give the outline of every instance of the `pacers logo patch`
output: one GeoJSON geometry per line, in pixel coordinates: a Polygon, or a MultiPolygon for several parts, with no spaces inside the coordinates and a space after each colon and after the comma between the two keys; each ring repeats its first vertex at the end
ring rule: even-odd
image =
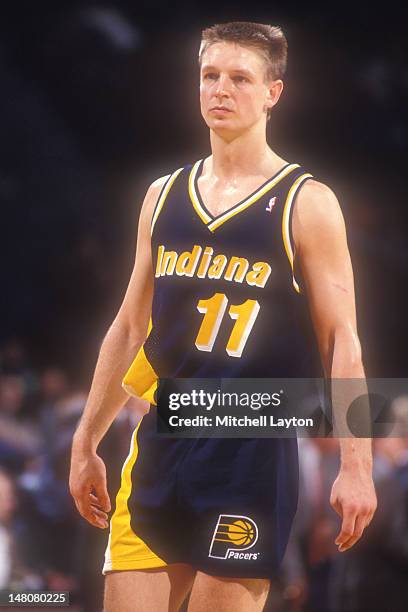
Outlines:
{"type": "Polygon", "coordinates": [[[217,522],[212,539],[209,552],[209,557],[221,559],[236,559],[257,560],[259,553],[247,553],[243,552],[253,547],[258,539],[258,528],[255,522],[248,517],[239,515],[220,515],[217,522]]]}

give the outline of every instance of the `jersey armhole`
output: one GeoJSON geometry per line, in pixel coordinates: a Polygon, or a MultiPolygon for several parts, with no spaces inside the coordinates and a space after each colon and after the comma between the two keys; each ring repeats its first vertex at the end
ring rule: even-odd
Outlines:
{"type": "Polygon", "coordinates": [[[282,221],[282,233],[284,246],[292,271],[292,280],[295,291],[300,294],[302,291],[300,279],[295,277],[294,257],[295,249],[292,230],[292,220],[295,200],[298,193],[303,184],[309,179],[314,177],[309,173],[304,173],[295,180],[289,190],[284,206],[282,221]]]}
{"type": "Polygon", "coordinates": [[[178,175],[182,172],[183,168],[180,168],[170,175],[169,175],[162,188],[156,203],[152,217],[151,226],[151,237],[153,234],[153,230],[167,197],[170,190],[172,186],[178,175]]]}

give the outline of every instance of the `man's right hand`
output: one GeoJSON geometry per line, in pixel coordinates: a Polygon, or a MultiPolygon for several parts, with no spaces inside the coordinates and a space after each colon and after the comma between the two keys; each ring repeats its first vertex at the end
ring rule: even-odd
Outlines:
{"type": "Polygon", "coordinates": [[[79,513],[91,524],[96,527],[103,529],[108,527],[108,513],[111,509],[110,499],[107,491],[106,470],[104,462],[95,452],[89,451],[79,451],[73,448],[71,460],[71,466],[69,482],[69,487],[79,513]]]}
{"type": "Polygon", "coordinates": [[[102,343],[88,399],[73,441],[69,487],[77,508],[81,515],[92,525],[103,529],[108,527],[108,514],[111,508],[106,482],[106,470],[103,460],[96,454],[96,449],[119,412],[130,398],[121,385],[124,376],[146,338],[151,314],[154,282],[151,247],[151,227],[154,210],[160,194],[169,176],[158,179],[152,184],[147,193],[140,214],[135,262],[131,277],[121,306],[102,343]]]}

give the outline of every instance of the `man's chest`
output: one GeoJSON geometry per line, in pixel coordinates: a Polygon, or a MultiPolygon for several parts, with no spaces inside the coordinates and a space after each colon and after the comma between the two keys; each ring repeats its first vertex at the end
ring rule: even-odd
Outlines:
{"type": "Polygon", "coordinates": [[[209,180],[203,178],[198,180],[198,186],[204,205],[213,217],[218,217],[249,197],[265,182],[265,177],[261,176],[257,177],[242,177],[230,182],[224,182],[209,180]]]}

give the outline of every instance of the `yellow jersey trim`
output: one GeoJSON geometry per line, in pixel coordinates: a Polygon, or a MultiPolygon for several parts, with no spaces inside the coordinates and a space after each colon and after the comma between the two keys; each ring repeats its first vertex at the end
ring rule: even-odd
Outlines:
{"type": "Polygon", "coordinates": [[[311,174],[305,173],[296,179],[288,192],[284,207],[282,219],[282,233],[285,250],[292,270],[292,275],[293,285],[296,291],[299,293],[301,292],[299,285],[296,280],[294,274],[294,250],[290,236],[290,225],[289,227],[292,206],[296,195],[302,184],[307,178],[313,178],[311,174]]]}
{"type": "Polygon", "coordinates": [[[258,201],[266,193],[275,186],[285,177],[296,168],[298,168],[300,164],[288,164],[276,175],[240,203],[234,206],[218,217],[212,217],[203,206],[197,193],[196,186],[196,178],[198,170],[203,160],[198,160],[191,169],[188,181],[188,188],[190,200],[197,214],[210,231],[213,232],[230,219],[258,201]]]}
{"type": "Polygon", "coordinates": [[[116,498],[116,508],[110,522],[110,531],[103,570],[103,575],[110,571],[162,567],[168,564],[155,554],[147,545],[133,530],[131,526],[131,518],[128,506],[128,501],[131,494],[132,486],[131,474],[138,457],[138,445],[137,436],[141,420],[132,435],[129,453],[122,468],[121,485],[116,498]]]}
{"type": "Polygon", "coordinates": [[[196,192],[195,185],[195,180],[198,169],[202,160],[198,160],[193,166],[190,172],[188,183],[188,188],[190,199],[192,203],[194,208],[201,219],[206,225],[211,222],[212,218],[208,214],[202,207],[196,192]]]}
{"type": "Polygon", "coordinates": [[[184,168],[180,168],[170,175],[162,190],[156,205],[154,213],[152,218],[151,225],[151,236],[153,233],[154,227],[156,223],[164,204],[168,194],[173,184],[177,177],[184,168]]]}
{"type": "Polygon", "coordinates": [[[261,187],[254,193],[237,206],[232,208],[213,220],[214,221],[207,226],[212,231],[214,231],[224,223],[258,201],[266,193],[275,186],[286,176],[296,168],[299,167],[299,164],[290,164],[284,167],[277,175],[261,187]]]}

